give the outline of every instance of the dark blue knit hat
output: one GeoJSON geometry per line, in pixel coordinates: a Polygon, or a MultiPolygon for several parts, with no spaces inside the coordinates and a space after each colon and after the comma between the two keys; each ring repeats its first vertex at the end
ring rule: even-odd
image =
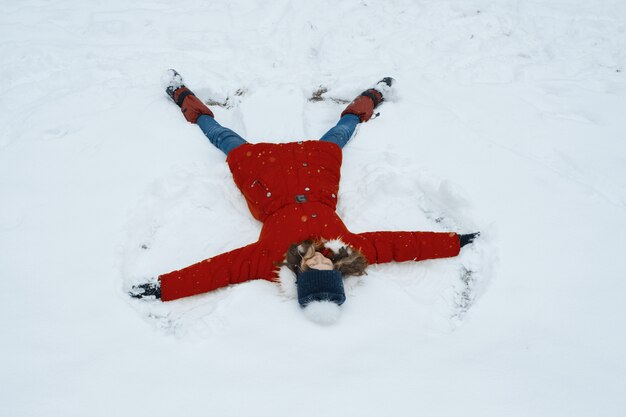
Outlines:
{"type": "Polygon", "coordinates": [[[297,288],[299,304],[303,307],[313,301],[331,301],[339,305],[343,304],[346,298],[343,283],[343,278],[341,272],[334,270],[323,270],[309,269],[297,275],[297,288]]]}

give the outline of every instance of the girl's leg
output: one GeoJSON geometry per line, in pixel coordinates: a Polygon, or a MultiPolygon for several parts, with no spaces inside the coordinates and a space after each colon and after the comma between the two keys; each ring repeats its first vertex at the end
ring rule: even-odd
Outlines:
{"type": "Polygon", "coordinates": [[[183,114],[187,121],[198,125],[210,141],[215,146],[227,155],[232,150],[242,144],[247,143],[244,139],[231,130],[223,127],[214,120],[212,111],[187,88],[184,84],[181,76],[175,70],[170,69],[163,75],[166,92],[175,103],[180,107],[183,114]]]}
{"type": "Polygon", "coordinates": [[[364,91],[351,102],[344,110],[341,114],[342,116],[337,125],[328,131],[320,140],[332,142],[343,148],[352,136],[357,125],[362,122],[366,122],[372,118],[375,109],[383,102],[383,92],[389,92],[394,81],[391,77],[386,77],[377,83],[375,87],[364,91]]]}
{"type": "Polygon", "coordinates": [[[337,144],[341,149],[345,146],[352,136],[356,127],[360,122],[360,118],[353,114],[346,114],[340,118],[338,123],[320,138],[321,141],[328,141],[337,144]]]}
{"type": "Polygon", "coordinates": [[[210,142],[227,155],[230,151],[243,144],[247,143],[243,138],[233,131],[220,125],[214,118],[208,115],[200,115],[197,119],[196,124],[199,126],[210,142]]]}

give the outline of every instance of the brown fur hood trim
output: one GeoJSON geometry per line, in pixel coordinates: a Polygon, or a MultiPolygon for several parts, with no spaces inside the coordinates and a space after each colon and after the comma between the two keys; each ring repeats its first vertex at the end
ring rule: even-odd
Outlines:
{"type": "MultiPolygon", "coordinates": [[[[293,299],[297,299],[296,274],[284,264],[278,269],[277,276],[278,276],[277,281],[281,292],[286,298],[293,299]]],[[[349,253],[353,253],[349,245],[339,239],[331,239],[333,240],[324,241],[324,247],[331,250],[335,253],[338,253],[340,249],[345,248],[349,253]]],[[[350,294],[354,288],[361,284],[362,278],[361,276],[344,276],[344,287],[346,294],[350,294]]]]}

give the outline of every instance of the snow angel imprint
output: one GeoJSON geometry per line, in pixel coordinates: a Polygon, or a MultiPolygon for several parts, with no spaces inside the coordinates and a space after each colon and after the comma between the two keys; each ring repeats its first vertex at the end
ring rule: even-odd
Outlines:
{"type": "Polygon", "coordinates": [[[137,298],[155,298],[165,302],[211,291],[222,287],[255,279],[275,281],[287,279],[296,284],[299,304],[304,308],[315,302],[330,302],[340,305],[346,301],[342,277],[364,274],[369,264],[411,261],[457,256],[462,247],[475,239],[479,233],[461,234],[450,232],[404,231],[378,231],[355,234],[349,231],[336,212],[343,149],[352,137],[357,125],[368,121],[390,91],[395,80],[387,77],[355,98],[342,112],[339,122],[319,139],[278,144],[270,143],[249,143],[233,131],[220,125],[209,108],[193,94],[176,71],[168,70],[166,92],[180,108],[187,121],[198,125],[212,144],[224,153],[235,183],[244,196],[251,214],[264,225],[257,241],[241,248],[217,255],[187,267],[161,275],[155,280],[132,287],[130,295],[137,298]]]}

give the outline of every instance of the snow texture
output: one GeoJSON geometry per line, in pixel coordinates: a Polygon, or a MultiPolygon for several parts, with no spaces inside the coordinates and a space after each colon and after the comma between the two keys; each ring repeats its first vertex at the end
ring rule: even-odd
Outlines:
{"type": "Polygon", "coordinates": [[[184,84],[182,76],[172,69],[168,69],[162,74],[161,79],[161,86],[164,91],[169,88],[173,91],[183,86],[184,84]]]}
{"type": "Polygon", "coordinates": [[[3,4],[0,16],[0,79],[4,88],[0,101],[0,315],[4,332],[0,352],[0,416],[287,416],[295,413],[305,416],[621,416],[626,408],[624,345],[626,267],[622,261],[626,240],[626,79],[626,3],[616,0],[470,1],[277,0],[88,2],[28,0],[3,4]],[[160,86],[162,72],[175,67],[196,95],[211,106],[218,120],[251,141],[283,142],[318,138],[335,123],[346,103],[387,75],[397,81],[377,111],[381,115],[360,126],[344,153],[338,213],[352,231],[397,230],[480,231],[482,236],[452,259],[371,266],[366,276],[346,279],[347,302],[329,313],[299,308],[288,274],[281,284],[255,281],[169,303],[129,298],[130,286],[256,240],[262,226],[251,217],[220,151],[213,148],[196,126],[187,123],[160,86]]]}

